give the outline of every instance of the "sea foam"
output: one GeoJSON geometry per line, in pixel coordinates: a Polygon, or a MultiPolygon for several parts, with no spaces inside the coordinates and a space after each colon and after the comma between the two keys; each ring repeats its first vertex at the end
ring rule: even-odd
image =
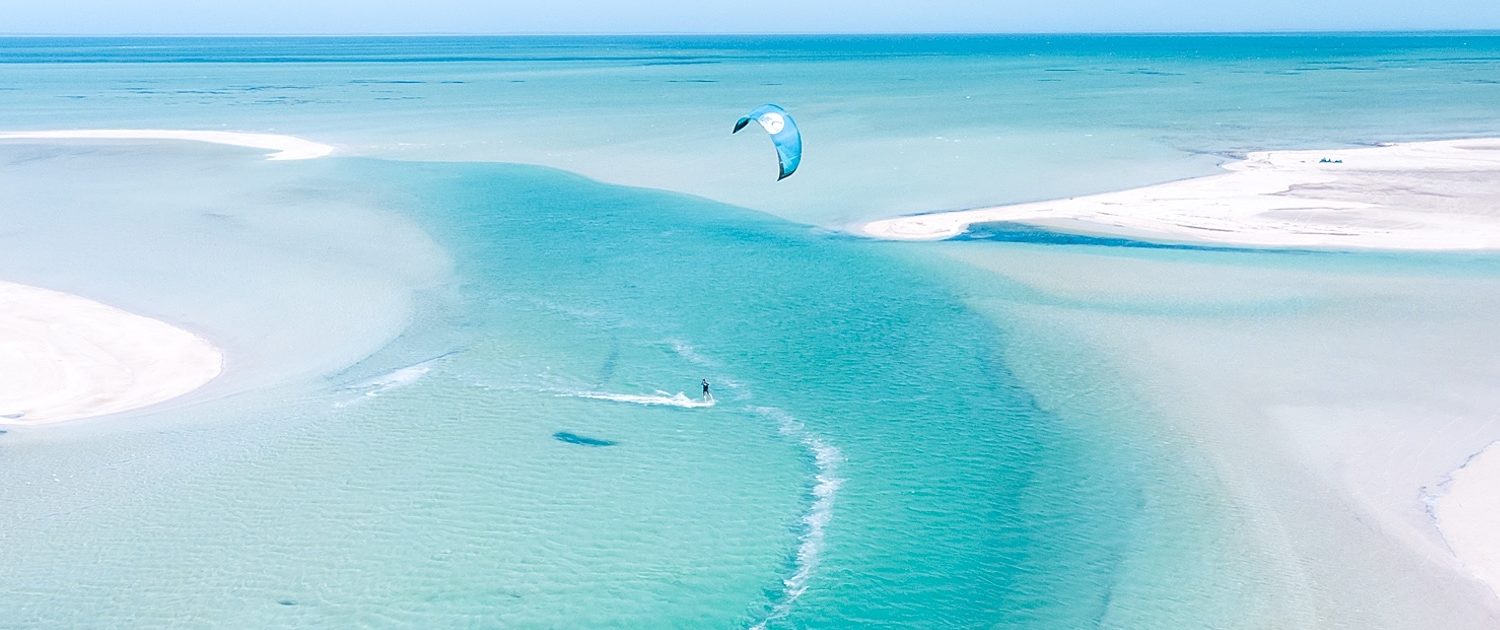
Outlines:
{"type": "Polygon", "coordinates": [[[798,440],[812,456],[814,469],[814,484],[810,491],[812,501],[801,519],[800,543],[796,552],[793,572],[783,580],[783,592],[768,615],[752,628],[759,630],[766,628],[768,623],[786,616],[800,597],[805,593],[820,562],[825,545],[826,529],[832,519],[835,498],[844,481],[837,472],[844,458],[840,450],[806,428],[804,424],[786,411],[772,407],[756,407],[751,410],[775,421],[781,434],[798,440]]]}
{"type": "Polygon", "coordinates": [[[365,399],[377,397],[389,391],[410,385],[425,377],[432,369],[435,363],[444,357],[438,357],[391,371],[384,374],[357,382],[343,389],[353,391],[359,391],[360,395],[356,397],[336,403],[335,407],[344,407],[358,402],[365,399]]]}
{"type": "Polygon", "coordinates": [[[706,400],[690,398],[682,392],[671,394],[659,390],[653,395],[621,394],[602,392],[574,392],[560,395],[565,396],[652,406],[669,406],[683,408],[703,408],[712,407],[717,403],[711,398],[706,400]]]}

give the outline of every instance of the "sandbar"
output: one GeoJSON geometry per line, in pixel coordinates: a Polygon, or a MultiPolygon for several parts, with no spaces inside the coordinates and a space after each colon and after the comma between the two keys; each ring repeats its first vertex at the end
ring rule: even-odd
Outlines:
{"type": "Polygon", "coordinates": [[[167,401],[197,389],[221,374],[224,355],[202,337],[155,319],[141,316],[75,295],[42,288],[0,281],[0,426],[27,426],[49,424],[128,411],[167,401]]]}
{"type": "Polygon", "coordinates": [[[320,158],[330,155],[335,150],[332,146],[288,135],[221,131],[140,129],[95,129],[91,130],[60,130],[0,132],[0,140],[16,139],[67,140],[79,139],[88,140],[169,140],[192,141],[269,150],[273,152],[268,156],[268,160],[302,160],[320,158]]]}
{"type": "Polygon", "coordinates": [[[1223,173],[1121,191],[1049,201],[890,218],[858,226],[856,231],[871,237],[898,240],[939,240],[958,236],[977,223],[1016,222],[1068,231],[1123,235],[1146,239],[1254,247],[1404,250],[1486,250],[1500,248],[1500,139],[1466,139],[1327,150],[1265,151],[1250,153],[1246,159],[1226,164],[1223,173]]]}
{"type": "Polygon", "coordinates": [[[1453,472],[1443,486],[1443,493],[1434,499],[1432,509],[1435,521],[1450,549],[1478,579],[1482,580],[1500,595],[1500,488],[1500,443],[1496,443],[1476,454],[1461,468],[1453,472]]]}

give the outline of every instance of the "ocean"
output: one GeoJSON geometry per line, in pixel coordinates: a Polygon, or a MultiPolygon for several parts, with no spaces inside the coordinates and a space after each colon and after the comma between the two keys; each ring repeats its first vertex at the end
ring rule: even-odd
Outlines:
{"type": "Polygon", "coordinates": [[[1500,35],[1248,35],[1244,36],[534,37],[0,39],[0,129],[163,128],[286,133],[338,146],[334,158],[268,163],[258,151],[174,142],[0,142],[0,278],[79,294],[190,329],[226,350],[225,377],[180,402],[91,422],[0,434],[0,627],[837,627],[1283,627],[1329,625],[1359,594],[1326,586],[1295,541],[1265,542],[1266,527],[1203,445],[1120,347],[1071,319],[1174,326],[1298,317],[1341,326],[1329,309],[1389,299],[1396,289],[1364,290],[1394,276],[1492,288],[1498,269],[1490,256],[1217,251],[995,228],[957,242],[910,244],[859,240],[839,228],[882,216],[1083,194],[1199,175],[1241,151],[1500,134],[1500,35]],[[1239,279],[1305,272],[1347,289],[1334,297],[1256,284],[1122,296],[1108,288],[1057,289],[1034,280],[1038,266],[1067,276],[1114,264],[1150,266],[1165,283],[1209,269],[1239,279]],[[765,101],[790,108],[808,138],[802,172],[779,184],[765,138],[728,132],[736,117],[765,101]],[[714,403],[699,400],[700,378],[713,384],[714,403]]]}

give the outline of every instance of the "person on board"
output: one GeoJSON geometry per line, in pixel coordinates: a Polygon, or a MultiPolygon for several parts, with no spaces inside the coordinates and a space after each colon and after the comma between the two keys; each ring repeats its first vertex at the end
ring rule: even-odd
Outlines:
{"type": "Polygon", "coordinates": [[[712,395],[710,391],[710,384],[705,377],[701,382],[702,386],[702,398],[705,400],[712,400],[712,395]]]}

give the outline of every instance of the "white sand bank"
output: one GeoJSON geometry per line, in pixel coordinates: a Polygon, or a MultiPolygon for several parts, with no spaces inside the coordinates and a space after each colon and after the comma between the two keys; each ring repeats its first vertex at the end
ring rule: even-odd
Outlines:
{"type": "Polygon", "coordinates": [[[218,376],[224,360],[219,350],[200,337],[157,320],[137,315],[73,295],[14,283],[0,282],[0,426],[40,425],[131,410],[165,401],[192,391],[218,376]]]}
{"type": "Polygon", "coordinates": [[[132,129],[106,129],[102,130],[64,130],[0,132],[0,140],[13,139],[33,139],[56,140],[79,139],[122,140],[182,140],[263,149],[274,151],[267,159],[274,160],[300,160],[324,157],[334,152],[331,146],[287,135],[219,131],[132,129]]]}
{"type": "Polygon", "coordinates": [[[1432,512],[1443,537],[1453,552],[1473,574],[1500,594],[1500,443],[1496,443],[1474,456],[1461,468],[1453,472],[1444,486],[1445,493],[1435,499],[1432,512]]]}
{"type": "Polygon", "coordinates": [[[1500,249],[1500,139],[1470,139],[1335,150],[1254,152],[1247,159],[1225,165],[1226,173],[1122,191],[1060,200],[892,218],[864,224],[857,231],[872,237],[902,240],[934,240],[958,236],[975,223],[1018,222],[1072,231],[1117,234],[1159,239],[1248,246],[1430,250],[1500,249]]]}

